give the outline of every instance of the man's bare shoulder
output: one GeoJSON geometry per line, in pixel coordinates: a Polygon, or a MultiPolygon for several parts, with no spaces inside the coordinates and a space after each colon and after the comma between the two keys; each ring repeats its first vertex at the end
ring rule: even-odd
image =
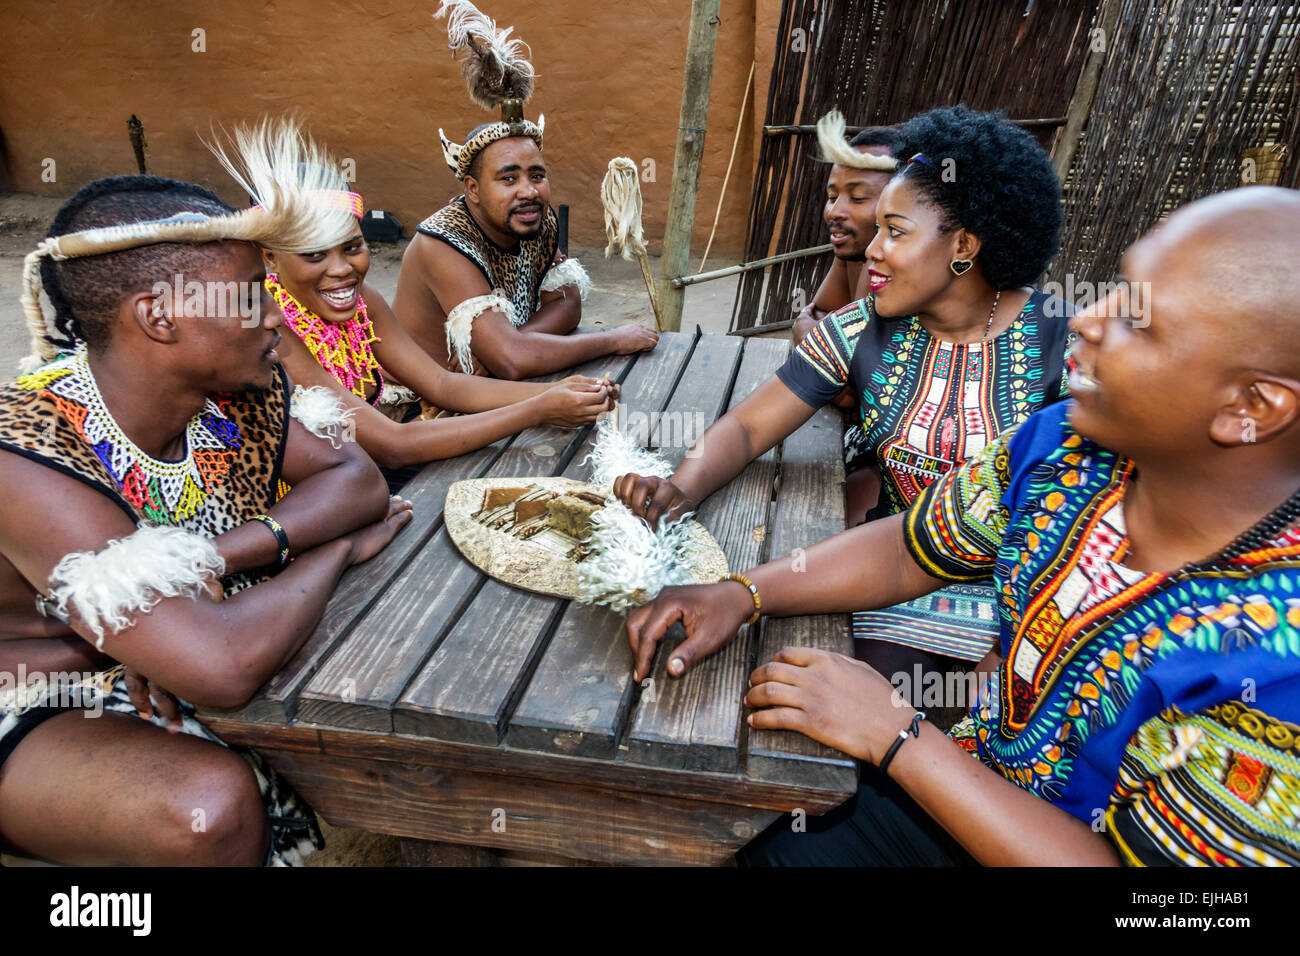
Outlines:
{"type": "Polygon", "coordinates": [[[135,523],[120,505],[79,479],[10,450],[0,448],[0,484],[6,491],[5,507],[0,510],[0,550],[35,587],[44,587],[49,570],[62,556],[75,551],[98,550],[115,538],[131,534],[135,529],[135,523]]]}
{"type": "Polygon", "coordinates": [[[404,256],[416,258],[430,275],[457,274],[480,275],[479,268],[470,257],[450,243],[440,238],[423,233],[417,233],[410,243],[404,256]]]}

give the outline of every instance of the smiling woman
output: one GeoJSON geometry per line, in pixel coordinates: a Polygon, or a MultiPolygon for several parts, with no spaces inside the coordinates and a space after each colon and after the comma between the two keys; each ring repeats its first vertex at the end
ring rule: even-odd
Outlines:
{"type": "MultiPolygon", "coordinates": [[[[263,245],[267,289],[293,334],[285,336],[279,351],[286,370],[299,386],[324,389],[336,397],[342,418],[352,418],[355,438],[380,466],[394,491],[428,461],[464,454],[537,423],[576,427],[590,422],[617,400],[618,386],[577,375],[553,384],[505,382],[451,372],[438,365],[409,338],[380,294],[365,283],[371,256],[360,230],[362,199],[335,173],[331,188],[318,190],[316,209],[307,213],[333,225],[329,241],[283,247],[263,245]],[[444,412],[468,414],[448,418],[444,412]]],[[[237,161],[216,150],[236,178],[255,196],[283,181],[336,169],[332,159],[290,120],[236,130],[237,161]]]]}
{"type": "MultiPolygon", "coordinates": [[[[631,475],[616,481],[615,492],[636,512],[647,506],[652,520],[689,510],[849,387],[854,395],[865,440],[845,468],[878,467],[881,477],[878,501],[848,501],[853,524],[903,512],[926,488],[1038,410],[1066,396],[1063,368],[1072,306],[1031,287],[1058,245],[1060,187],[1048,158],[1033,138],[997,115],[957,107],[922,113],[891,131],[893,153],[903,163],[881,192],[875,208],[876,233],[864,250],[871,293],[825,317],[805,337],[776,375],[707,431],[670,480],[631,475]]],[[[941,674],[981,659],[993,644],[997,617],[995,596],[986,585],[963,585],[912,605],[854,616],[857,653],[888,674],[922,665],[941,674]]],[[[836,152],[845,163],[866,161],[845,148],[836,152]]]]}

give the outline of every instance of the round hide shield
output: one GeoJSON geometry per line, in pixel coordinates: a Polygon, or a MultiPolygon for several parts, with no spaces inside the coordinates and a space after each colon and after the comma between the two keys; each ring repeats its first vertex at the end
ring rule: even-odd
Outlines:
{"type": "MultiPolygon", "coordinates": [[[[457,481],[448,488],[443,516],[449,536],[467,560],[502,583],[541,594],[573,599],[578,597],[578,567],[589,554],[581,543],[591,513],[614,499],[611,491],[588,483],[560,477],[531,478],[485,478],[457,481]]],[[[695,520],[685,522],[692,541],[690,576],[695,583],[712,583],[728,573],[727,559],[713,536],[695,520]]]]}

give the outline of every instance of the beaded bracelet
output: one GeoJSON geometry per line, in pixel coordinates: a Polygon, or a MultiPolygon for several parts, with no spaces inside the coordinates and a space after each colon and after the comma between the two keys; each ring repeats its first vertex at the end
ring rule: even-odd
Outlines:
{"type": "Polygon", "coordinates": [[[261,521],[273,532],[280,550],[279,563],[282,566],[288,563],[290,546],[286,533],[278,521],[266,514],[254,515],[251,520],[261,521]]]}
{"type": "Polygon", "coordinates": [[[878,766],[879,771],[884,775],[893,758],[902,745],[909,737],[919,737],[919,728],[921,721],[926,720],[925,712],[917,711],[908,728],[900,730],[897,737],[893,742],[878,766]]]}
{"type": "Polygon", "coordinates": [[[723,583],[729,581],[734,581],[742,584],[750,591],[754,604],[755,609],[753,614],[746,620],[745,624],[752,624],[759,619],[761,608],[761,600],[756,587],[752,581],[743,575],[732,573],[720,578],[719,583],[723,583]]]}

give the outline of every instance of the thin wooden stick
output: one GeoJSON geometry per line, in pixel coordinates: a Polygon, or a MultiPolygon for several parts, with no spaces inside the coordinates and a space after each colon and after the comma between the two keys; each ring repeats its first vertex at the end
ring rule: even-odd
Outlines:
{"type": "Polygon", "coordinates": [[[736,154],[750,92],[753,83],[756,61],[752,61],[738,117],[730,156],[723,182],[710,234],[697,272],[702,272],[714,239],[736,154]]]}
{"type": "Polygon", "coordinates": [[[642,249],[635,253],[637,260],[639,264],[651,303],[655,319],[655,329],[660,332],[664,331],[657,289],[657,285],[652,273],[648,252],[642,249]]]}

